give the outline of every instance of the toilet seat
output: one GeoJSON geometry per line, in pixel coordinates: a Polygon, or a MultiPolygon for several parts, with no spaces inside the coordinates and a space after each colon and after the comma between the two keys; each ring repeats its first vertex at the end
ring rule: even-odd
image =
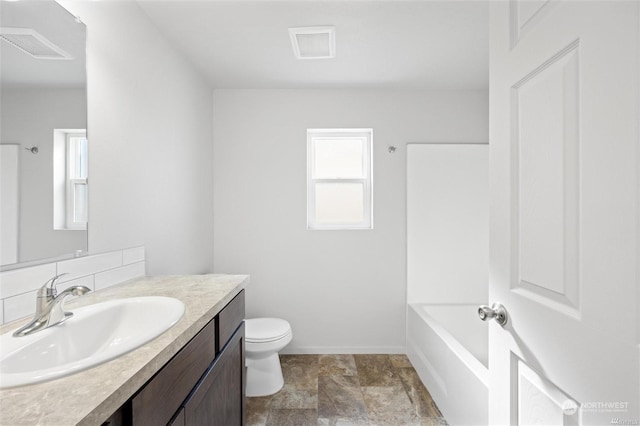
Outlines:
{"type": "Polygon", "coordinates": [[[268,343],[277,341],[288,337],[291,333],[291,328],[288,322],[285,320],[277,318],[254,318],[254,319],[245,319],[245,341],[248,343],[268,343]]]}

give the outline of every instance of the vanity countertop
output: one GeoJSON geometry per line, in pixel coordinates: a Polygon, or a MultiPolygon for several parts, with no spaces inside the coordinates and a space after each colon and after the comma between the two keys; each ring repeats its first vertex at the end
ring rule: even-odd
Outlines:
{"type": "MultiPolygon", "coordinates": [[[[164,296],[177,298],[185,304],[185,315],[173,326],[163,334],[139,348],[108,362],[69,376],[43,383],[0,390],[0,425],[100,425],[138,390],[237,295],[248,284],[248,275],[194,275],[190,276],[170,276],[148,277],[131,280],[69,301],[65,306],[69,309],[109,300],[141,296],[164,296]]],[[[4,334],[26,323],[30,319],[22,319],[0,327],[0,334],[4,334]]]]}

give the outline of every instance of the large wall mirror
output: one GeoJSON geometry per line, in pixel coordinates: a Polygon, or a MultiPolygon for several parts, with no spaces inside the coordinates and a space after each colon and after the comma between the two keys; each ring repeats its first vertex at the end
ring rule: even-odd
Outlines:
{"type": "Polygon", "coordinates": [[[87,153],[86,26],[53,0],[16,2],[2,0],[0,4],[1,33],[0,38],[0,91],[1,95],[0,124],[0,215],[1,229],[0,265],[3,270],[19,267],[39,260],[71,256],[88,250],[87,233],[88,218],[87,209],[87,153]]]}

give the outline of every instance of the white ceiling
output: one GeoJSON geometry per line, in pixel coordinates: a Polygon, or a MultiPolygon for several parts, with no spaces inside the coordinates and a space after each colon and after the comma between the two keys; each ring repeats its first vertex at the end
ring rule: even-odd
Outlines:
{"type": "Polygon", "coordinates": [[[195,1],[137,0],[140,6],[168,40],[188,58],[210,81],[214,88],[416,88],[439,89],[488,89],[488,42],[489,30],[488,3],[484,1],[396,1],[320,1],[316,0],[274,1],[203,0],[195,1]],[[296,60],[292,51],[288,27],[335,25],[337,58],[324,60],[296,60]]]}
{"type": "Polygon", "coordinates": [[[21,51],[5,41],[0,41],[0,84],[3,88],[10,87],[22,87],[84,88],[86,83],[86,67],[85,50],[86,28],[83,24],[76,22],[75,17],[54,1],[33,1],[9,2],[3,1],[0,5],[0,26],[14,28],[28,28],[36,31],[72,56],[73,60],[50,60],[36,59],[21,51]]]}

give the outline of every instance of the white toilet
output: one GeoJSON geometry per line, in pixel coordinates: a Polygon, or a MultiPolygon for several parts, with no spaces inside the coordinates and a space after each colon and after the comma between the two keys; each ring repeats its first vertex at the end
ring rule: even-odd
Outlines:
{"type": "Polygon", "coordinates": [[[253,397],[270,395],[279,391],[283,386],[284,382],[278,352],[292,341],[292,331],[290,325],[286,320],[275,318],[255,318],[253,319],[245,319],[245,354],[247,371],[246,384],[246,396],[253,397]]]}

